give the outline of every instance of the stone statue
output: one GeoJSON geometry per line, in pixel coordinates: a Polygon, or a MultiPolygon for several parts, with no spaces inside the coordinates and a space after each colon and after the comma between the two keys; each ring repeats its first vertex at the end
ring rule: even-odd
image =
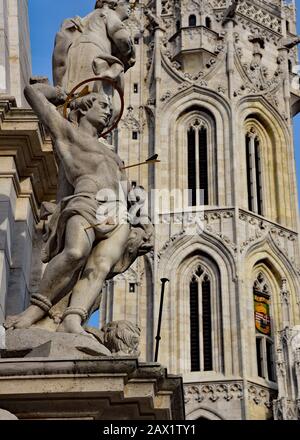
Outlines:
{"type": "MultiPolygon", "coordinates": [[[[53,56],[53,71],[54,85],[59,85],[70,92],[74,86],[78,85],[82,81],[97,76],[110,79],[118,84],[120,88],[124,90],[124,74],[135,62],[135,53],[134,46],[129,33],[122,22],[129,17],[131,11],[129,3],[125,1],[109,0],[98,0],[95,6],[95,10],[84,18],[77,17],[65,20],[56,38],[53,56]]],[[[95,92],[100,84],[95,83],[95,92]]]]}
{"type": "Polygon", "coordinates": [[[229,20],[233,20],[235,17],[237,9],[239,5],[239,0],[232,0],[232,4],[228,7],[224,14],[223,20],[223,24],[227,22],[229,20]]]}
{"type": "Polygon", "coordinates": [[[88,327],[85,327],[86,331],[94,335],[98,341],[111,351],[111,353],[119,355],[124,355],[139,356],[139,349],[138,349],[140,338],[141,331],[139,327],[128,321],[122,321],[115,321],[107,324],[100,330],[88,327]]]}
{"type": "Polygon", "coordinates": [[[139,255],[143,255],[152,249],[153,228],[143,205],[134,195],[138,188],[132,189],[127,179],[121,158],[111,150],[106,142],[98,140],[104,129],[109,126],[113,110],[112,98],[103,88],[94,86],[84,96],[76,95],[70,104],[68,120],[56,108],[64,104],[71,87],[76,83],[95,75],[110,79],[122,86],[122,74],[134,63],[134,52],[129,35],[122,22],[129,14],[128,3],[109,0],[97,0],[95,11],[83,19],[78,18],[66,21],[56,40],[54,55],[54,75],[57,86],[37,82],[26,87],[24,92],[27,100],[48,130],[53,141],[54,149],[72,191],[55,205],[49,208],[45,216],[52,215],[46,231],[42,261],[48,263],[41,281],[40,292],[31,296],[31,305],[20,315],[8,317],[5,323],[6,329],[24,329],[40,325],[48,314],[52,320],[52,331],[92,336],[82,327],[93,311],[99,308],[103,283],[117,274],[125,271],[139,255]]]}
{"type": "Polygon", "coordinates": [[[43,318],[60,298],[64,292],[69,292],[73,288],[69,306],[65,311],[58,331],[86,334],[81,323],[85,322],[98,303],[103,283],[108,278],[127,269],[137,256],[149,251],[151,247],[152,225],[147,221],[145,212],[139,219],[140,223],[132,226],[128,218],[128,206],[127,195],[129,187],[122,160],[103,143],[99,141],[98,137],[102,130],[108,125],[111,114],[110,102],[105,94],[93,93],[73,101],[68,121],[57,111],[56,106],[65,100],[66,96],[61,88],[43,84],[36,84],[25,87],[25,96],[30,104],[50,133],[54,143],[54,147],[63,165],[69,182],[74,188],[74,194],[63,199],[58,205],[51,218],[42,260],[48,263],[40,287],[40,294],[31,296],[32,305],[20,315],[8,318],[5,324],[6,328],[27,328],[43,318]]]}
{"type": "MultiPolygon", "coordinates": [[[[125,1],[107,0],[97,0],[95,10],[84,18],[76,17],[64,21],[60,30],[56,35],[55,44],[52,60],[54,85],[62,87],[69,92],[83,81],[96,76],[112,81],[124,93],[124,73],[135,64],[135,53],[134,46],[129,33],[123,23],[129,16],[131,12],[129,3],[125,1]]],[[[58,201],[74,192],[68,181],[58,158],[57,159],[59,171],[58,176],[59,186],[57,196],[58,201]]],[[[96,92],[102,90],[109,96],[113,97],[113,89],[108,83],[94,82],[92,90],[96,92]]]]}

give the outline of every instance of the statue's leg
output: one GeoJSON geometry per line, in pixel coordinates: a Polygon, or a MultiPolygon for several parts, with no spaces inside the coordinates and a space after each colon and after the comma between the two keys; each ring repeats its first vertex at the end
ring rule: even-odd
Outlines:
{"type": "Polygon", "coordinates": [[[63,321],[59,328],[59,331],[84,334],[86,333],[82,327],[82,323],[85,319],[98,296],[101,295],[102,286],[105,281],[107,276],[113,267],[119,260],[122,256],[129,236],[130,228],[128,224],[124,224],[117,229],[111,237],[100,242],[93,250],[88,260],[81,278],[76,285],[71,296],[70,306],[66,311],[63,321]]]}
{"type": "Polygon", "coordinates": [[[43,307],[43,297],[45,305],[48,301],[54,305],[60,298],[60,294],[70,283],[76,271],[83,267],[91,251],[95,237],[93,229],[84,230],[91,225],[82,217],[77,215],[68,220],[66,228],[64,250],[50,261],[45,270],[40,287],[40,294],[36,296],[37,300],[22,313],[20,315],[8,317],[5,324],[5,328],[27,328],[38,321],[45,316],[47,307],[43,307]]]}

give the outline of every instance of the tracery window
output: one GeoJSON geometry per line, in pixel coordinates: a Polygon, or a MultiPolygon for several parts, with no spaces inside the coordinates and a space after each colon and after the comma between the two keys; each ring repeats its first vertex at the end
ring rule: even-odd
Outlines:
{"type": "Polygon", "coordinates": [[[261,271],[254,282],[253,288],[255,321],[256,337],[256,346],[257,368],[258,376],[271,381],[275,381],[274,354],[271,320],[270,306],[271,294],[270,289],[263,273],[261,271]]]}
{"type": "Polygon", "coordinates": [[[206,122],[199,118],[195,118],[189,127],[187,135],[188,139],[188,187],[190,191],[190,197],[189,204],[190,206],[201,205],[209,205],[208,171],[208,127],[206,122]]]}
{"type": "Polygon", "coordinates": [[[261,144],[260,139],[254,128],[250,128],[252,129],[246,134],[246,157],[247,179],[248,205],[248,210],[263,216],[263,199],[262,176],[261,151],[261,144]]]}
{"type": "Polygon", "coordinates": [[[191,371],[209,371],[213,370],[212,337],[212,313],[211,290],[211,282],[210,277],[203,267],[199,266],[193,275],[190,284],[190,343],[191,365],[191,371]]]}

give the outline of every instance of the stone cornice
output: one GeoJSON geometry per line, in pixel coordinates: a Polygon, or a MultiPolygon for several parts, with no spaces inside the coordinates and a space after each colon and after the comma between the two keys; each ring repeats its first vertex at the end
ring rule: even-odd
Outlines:
{"type": "MultiPolygon", "coordinates": [[[[73,382],[80,379],[82,385],[86,379],[105,382],[119,378],[124,385],[118,390],[116,389],[109,392],[110,395],[114,391],[119,393],[123,391],[126,398],[126,392],[129,397],[138,399],[142,396],[136,394],[136,390],[142,383],[152,384],[153,391],[153,395],[157,397],[157,401],[161,402],[161,397],[166,396],[170,396],[171,400],[171,408],[172,418],[176,420],[181,420],[185,418],[183,395],[183,384],[181,376],[169,375],[164,367],[157,363],[152,363],[140,362],[137,358],[129,357],[98,357],[94,359],[88,360],[33,358],[23,359],[0,359],[0,379],[6,382],[17,380],[20,384],[20,378],[23,386],[30,382],[39,380],[46,384],[50,383],[53,389],[53,379],[63,387],[65,382],[70,378],[73,382]]],[[[66,385],[65,394],[71,391],[66,385]]],[[[102,391],[107,393],[107,384],[102,391]]],[[[160,405],[157,409],[158,412],[162,409],[160,405]]],[[[20,387],[17,392],[23,393],[20,387]]],[[[141,401],[147,397],[143,395],[141,401]]],[[[82,394],[84,394],[84,389],[82,389],[82,394]]]]}
{"type": "Polygon", "coordinates": [[[55,200],[57,179],[57,171],[50,138],[47,138],[43,128],[32,110],[27,109],[16,108],[14,98],[2,96],[0,98],[0,156],[10,156],[14,157],[18,175],[20,181],[25,178],[30,178],[34,194],[38,205],[44,200],[55,200]]]}

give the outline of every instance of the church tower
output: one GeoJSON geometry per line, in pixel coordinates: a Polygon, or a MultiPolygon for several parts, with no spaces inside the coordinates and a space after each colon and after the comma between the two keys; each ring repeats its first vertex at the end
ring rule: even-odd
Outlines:
{"type": "Polygon", "coordinates": [[[132,184],[155,190],[149,198],[149,210],[156,221],[155,249],[152,256],[141,258],[129,272],[108,283],[101,311],[101,321],[123,319],[138,322],[143,332],[142,357],[152,361],[160,298],[161,278],[169,278],[165,293],[159,360],[170,372],[183,374],[187,419],[268,419],[273,417],[272,403],[278,394],[278,376],[276,370],[278,335],[285,327],[300,324],[298,208],[294,153],[292,117],[300,110],[299,78],[294,69],[297,63],[295,1],[269,0],[155,0],[146,5],[136,2],[132,16],[128,21],[137,51],[137,63],[127,76],[125,102],[129,104],[119,128],[112,137],[118,152],[126,164],[141,162],[153,154],[159,154],[160,164],[132,168],[127,171],[132,184]],[[186,189],[190,189],[188,197],[179,199],[186,189]],[[196,218],[197,225],[190,227],[196,218]]]}

